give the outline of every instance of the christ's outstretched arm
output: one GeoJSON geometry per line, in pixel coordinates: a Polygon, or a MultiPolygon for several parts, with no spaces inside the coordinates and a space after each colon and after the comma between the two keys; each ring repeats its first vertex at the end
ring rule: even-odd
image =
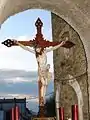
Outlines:
{"type": "Polygon", "coordinates": [[[17,44],[22,48],[23,48],[23,49],[35,54],[35,51],[31,49],[26,46],[25,46],[16,40],[12,40],[17,44]]]}
{"type": "Polygon", "coordinates": [[[66,41],[62,41],[60,44],[50,48],[46,49],[46,52],[49,52],[57,49],[63,45],[64,45],[66,41]]]}

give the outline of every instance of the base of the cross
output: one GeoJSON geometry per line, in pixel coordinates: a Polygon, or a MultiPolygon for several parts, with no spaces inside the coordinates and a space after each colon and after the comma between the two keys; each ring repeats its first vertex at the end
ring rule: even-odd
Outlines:
{"type": "Polygon", "coordinates": [[[40,118],[45,117],[45,106],[39,106],[39,108],[38,117],[42,117],[40,118]]]}

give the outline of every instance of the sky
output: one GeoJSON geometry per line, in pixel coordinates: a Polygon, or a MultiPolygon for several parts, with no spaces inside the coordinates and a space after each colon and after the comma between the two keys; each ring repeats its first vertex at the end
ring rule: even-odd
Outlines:
{"type": "MultiPolygon", "coordinates": [[[[9,48],[1,44],[3,41],[9,38],[20,40],[30,40],[34,39],[36,34],[36,30],[35,23],[39,16],[43,23],[43,27],[42,32],[45,39],[52,41],[52,34],[51,17],[51,13],[48,11],[42,10],[38,10],[34,9],[32,10],[28,10],[15,15],[7,19],[1,27],[0,33],[0,98],[5,98],[3,97],[10,98],[15,98],[13,97],[20,98],[27,98],[27,106],[31,109],[35,111],[39,110],[38,109],[38,98],[34,99],[32,98],[38,97],[38,86],[37,79],[38,79],[37,72],[37,64],[35,56],[31,53],[22,49],[23,48],[17,47],[11,47],[9,48]]],[[[52,52],[47,54],[48,62],[51,66],[50,72],[51,71],[53,71],[53,57],[52,52]]],[[[49,85],[48,84],[47,94],[53,92],[53,81],[51,81],[49,85]]]]}
{"type": "MultiPolygon", "coordinates": [[[[1,42],[9,38],[11,38],[19,40],[30,40],[34,39],[36,34],[36,30],[35,23],[38,17],[42,20],[43,24],[42,32],[45,39],[50,40],[51,42],[52,38],[52,34],[51,17],[51,13],[49,11],[41,10],[36,10],[32,9],[34,10],[28,10],[21,13],[15,15],[7,19],[1,27],[0,36],[0,40],[1,42]]],[[[34,55],[33,54],[18,47],[14,47],[8,48],[3,45],[0,44],[0,68],[11,69],[18,69],[22,70],[35,71],[37,70],[37,63],[34,55]]],[[[51,64],[51,71],[53,68],[53,66],[52,52],[47,54],[48,56],[48,63],[51,64]]]]}

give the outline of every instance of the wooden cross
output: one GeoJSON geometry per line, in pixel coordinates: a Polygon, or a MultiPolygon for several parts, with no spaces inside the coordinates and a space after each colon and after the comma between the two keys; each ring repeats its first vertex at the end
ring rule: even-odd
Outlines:
{"type": "MultiPolygon", "coordinates": [[[[38,18],[35,24],[35,25],[37,29],[37,31],[35,39],[27,41],[17,41],[20,43],[24,45],[25,46],[33,47],[34,48],[36,46],[43,48],[46,48],[47,47],[59,45],[62,41],[58,42],[51,42],[43,38],[42,29],[43,24],[41,20],[39,19],[41,18],[38,18]]],[[[41,105],[39,109],[40,115],[41,116],[45,115],[44,114],[44,110],[43,106],[44,108],[44,103],[41,101],[43,101],[41,97],[41,89],[42,85],[40,81],[38,82],[39,90],[39,105],[42,104],[42,107],[41,105]]],[[[18,44],[16,44],[12,39],[8,39],[3,42],[1,43],[7,46],[8,47],[14,46],[18,46],[18,44]]],[[[73,46],[75,46],[73,45],[75,44],[70,41],[66,41],[64,45],[63,45],[60,47],[71,48],[73,46]]]]}
{"type": "MultiPolygon", "coordinates": [[[[35,47],[37,45],[39,47],[47,48],[45,47],[47,47],[59,45],[62,41],[58,42],[51,42],[43,38],[42,31],[41,29],[43,25],[42,20],[41,22],[40,18],[38,18],[35,24],[35,25],[37,29],[37,33],[35,39],[27,41],[17,41],[20,43],[24,45],[25,46],[35,47]]],[[[8,39],[3,42],[1,43],[8,47],[14,46],[18,46],[18,44],[14,43],[14,41],[10,39],[8,39]]],[[[62,45],[62,47],[69,48],[70,48],[75,44],[70,41],[66,41],[64,45],[62,45]]]]}

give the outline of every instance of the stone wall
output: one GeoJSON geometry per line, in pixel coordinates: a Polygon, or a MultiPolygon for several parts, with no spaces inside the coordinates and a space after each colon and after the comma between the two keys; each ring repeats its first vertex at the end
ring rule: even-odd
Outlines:
{"type": "MultiPolygon", "coordinates": [[[[71,42],[75,43],[75,46],[69,49],[64,48],[60,48],[55,51],[54,52],[53,57],[55,78],[55,82],[59,82],[61,84],[60,99],[60,106],[64,106],[65,108],[65,116],[67,116],[71,117],[71,111],[70,113],[71,105],[76,104],[80,104],[78,105],[82,107],[83,115],[83,120],[88,120],[89,108],[89,97],[88,85],[87,68],[87,62],[84,47],[80,38],[77,32],[67,23],[61,18],[56,15],[52,13],[52,25],[53,41],[58,41],[65,40],[66,37],[68,37],[71,42]],[[73,87],[68,83],[76,81],[78,83],[78,87],[77,84],[73,87]],[[79,93],[79,91],[82,95],[80,97],[79,93]],[[81,101],[80,100],[84,102],[82,103],[78,102],[81,101]],[[70,76],[72,77],[69,77],[70,76]]],[[[81,108],[80,109],[81,111],[81,108]]]]}

